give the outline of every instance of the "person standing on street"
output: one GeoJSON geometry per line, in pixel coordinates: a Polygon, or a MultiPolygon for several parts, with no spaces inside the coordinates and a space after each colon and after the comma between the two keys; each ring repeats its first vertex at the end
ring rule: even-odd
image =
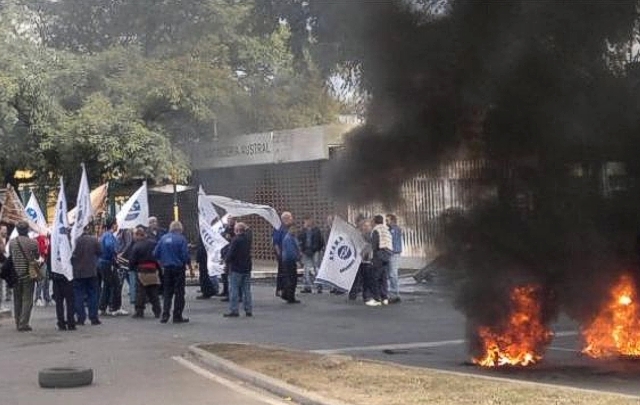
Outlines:
{"type": "Polygon", "coordinates": [[[185,304],[185,270],[190,261],[187,239],[183,235],[183,226],[179,221],[175,221],[170,224],[170,232],[163,236],[156,246],[154,252],[154,256],[161,266],[163,270],[164,278],[164,286],[163,309],[161,323],[167,323],[170,316],[173,298],[175,294],[175,302],[173,302],[173,323],[185,323],[190,321],[182,316],[185,304]]]}
{"type": "Polygon", "coordinates": [[[402,230],[397,223],[397,217],[393,213],[386,216],[388,228],[392,238],[392,253],[390,257],[388,271],[388,289],[390,297],[389,302],[393,304],[401,302],[399,287],[399,264],[403,246],[402,237],[402,230]]]}
{"type": "MultiPolygon", "coordinates": [[[[148,221],[149,226],[146,232],[149,239],[153,240],[154,243],[157,244],[163,236],[167,233],[165,229],[160,227],[157,217],[151,216],[148,221]]],[[[162,269],[159,269],[158,274],[160,281],[159,291],[159,295],[162,296],[163,294],[163,278],[162,269]]]]}
{"type": "MultiPolygon", "coordinates": [[[[35,305],[38,307],[48,306],[51,302],[50,289],[50,281],[47,261],[45,260],[44,266],[47,266],[43,272],[44,276],[42,279],[36,282],[35,305]]],[[[36,241],[39,247],[40,257],[44,258],[48,257],[50,249],[49,235],[41,234],[36,237],[36,241]]]]}
{"type": "MultiPolygon", "coordinates": [[[[300,248],[302,255],[302,261],[304,268],[304,280],[305,286],[301,293],[311,293],[320,262],[320,255],[324,247],[324,243],[322,234],[319,228],[315,226],[313,219],[310,217],[306,217],[303,222],[303,228],[298,237],[300,248]]],[[[322,293],[322,285],[318,285],[317,290],[318,294],[322,293]]]]}
{"type": "Polygon", "coordinates": [[[114,218],[108,218],[105,224],[105,231],[100,239],[101,249],[101,255],[98,262],[98,276],[101,281],[101,291],[99,308],[102,315],[110,315],[114,316],[123,315],[128,315],[127,311],[122,309],[122,284],[116,267],[117,261],[117,241],[115,235],[117,228],[117,224],[114,218]]]}
{"type": "Polygon", "coordinates": [[[297,281],[298,277],[297,270],[297,264],[301,257],[300,249],[298,245],[297,232],[296,226],[290,225],[287,234],[284,238],[282,244],[283,279],[282,291],[281,298],[291,304],[296,304],[301,302],[295,298],[297,286],[297,281]]]}
{"type": "MultiPolygon", "coordinates": [[[[88,316],[92,325],[97,325],[101,324],[98,315],[98,265],[101,254],[101,244],[97,237],[89,233],[91,228],[88,225],[84,230],[82,235],[78,237],[72,257],[72,262],[74,279],[71,294],[67,292],[65,283],[59,280],[58,287],[60,298],[65,297],[67,300],[67,313],[69,313],[69,301],[75,299],[75,312],[78,325],[84,325],[87,317],[87,312],[85,309],[85,302],[88,309],[88,316]]],[[[65,325],[61,299],[56,301],[56,310],[58,317],[58,325],[59,329],[63,330],[65,325]]],[[[75,324],[68,315],[66,324],[68,329],[72,330],[75,329],[75,324]]]]}
{"type": "Polygon", "coordinates": [[[134,242],[129,261],[130,269],[136,272],[137,280],[135,311],[133,318],[144,318],[145,304],[147,300],[151,305],[155,317],[160,319],[161,311],[161,307],[158,293],[160,282],[158,275],[159,265],[154,256],[154,251],[156,244],[152,239],[148,238],[145,230],[142,226],[138,226],[134,232],[134,242]]]}
{"type": "MultiPolygon", "coordinates": [[[[235,229],[236,219],[231,216],[227,216],[227,222],[221,235],[230,243],[235,236],[235,229]]],[[[224,298],[221,299],[222,302],[229,302],[229,269],[225,262],[225,267],[223,272],[221,276],[221,280],[223,285],[223,290],[220,295],[224,298]]],[[[225,258],[229,248],[229,244],[222,249],[221,254],[223,259],[225,258]]]]}
{"type": "MultiPolygon", "coordinates": [[[[7,227],[4,225],[0,225],[0,266],[4,262],[9,254],[7,241],[8,233],[7,227]]],[[[10,310],[4,306],[5,301],[9,301],[10,299],[11,289],[7,285],[6,281],[0,279],[0,312],[6,312],[10,310]]]]}
{"type": "Polygon", "coordinates": [[[27,221],[19,221],[16,225],[18,236],[9,242],[9,249],[18,278],[18,282],[14,287],[14,314],[17,330],[23,332],[31,331],[32,329],[29,324],[33,305],[33,301],[35,282],[30,276],[29,271],[29,263],[38,260],[41,264],[43,260],[39,255],[38,243],[28,237],[29,227],[27,221]]]}
{"type": "Polygon", "coordinates": [[[289,212],[286,211],[281,214],[281,219],[282,223],[281,227],[273,232],[273,238],[272,236],[274,251],[278,266],[276,284],[276,296],[281,297],[284,289],[285,279],[286,278],[284,264],[282,255],[283,249],[283,241],[289,232],[289,228],[293,225],[294,221],[293,215],[289,212]]]}
{"type": "Polygon", "coordinates": [[[251,246],[251,240],[248,234],[246,224],[240,222],[235,225],[234,231],[236,235],[230,244],[225,259],[229,269],[229,312],[223,315],[226,317],[239,317],[239,307],[240,295],[242,295],[242,300],[246,316],[251,318],[252,313],[251,274],[252,269],[251,246]]]}
{"type": "Polygon", "coordinates": [[[380,297],[382,305],[389,305],[387,278],[389,262],[393,250],[392,241],[392,237],[387,226],[384,223],[384,218],[381,214],[374,217],[374,226],[372,234],[373,262],[374,278],[377,284],[380,288],[380,297]]]}

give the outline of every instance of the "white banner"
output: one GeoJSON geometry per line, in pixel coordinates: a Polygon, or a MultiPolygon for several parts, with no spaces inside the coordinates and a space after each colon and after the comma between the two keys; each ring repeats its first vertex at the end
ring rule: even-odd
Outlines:
{"type": "Polygon", "coordinates": [[[73,280],[73,271],[71,263],[71,246],[67,232],[68,228],[67,215],[67,203],[64,191],[63,179],[60,177],[60,187],[58,199],[56,204],[55,217],[51,237],[51,271],[55,273],[64,275],[69,280],[73,280]]]}
{"type": "MultiPolygon", "coordinates": [[[[36,225],[43,230],[49,229],[46,220],[34,193],[32,193],[25,208],[25,212],[30,221],[36,225]]],[[[18,236],[17,230],[15,226],[10,236],[10,239],[13,239],[18,236]]],[[[28,236],[31,238],[35,238],[38,236],[38,232],[30,231],[28,236]]]]}
{"type": "Polygon", "coordinates": [[[199,226],[201,238],[207,252],[207,271],[209,276],[220,275],[224,272],[224,264],[222,263],[221,250],[229,243],[222,235],[224,228],[223,224],[211,202],[207,199],[201,186],[199,191],[198,200],[199,226]]]}
{"type": "Polygon", "coordinates": [[[239,217],[249,215],[257,215],[268,221],[275,229],[279,229],[281,226],[281,221],[279,215],[273,207],[266,205],[255,204],[229,198],[229,197],[213,195],[208,195],[203,197],[210,201],[210,202],[226,211],[226,213],[234,217],[239,217]]]}
{"type": "Polygon", "coordinates": [[[138,189],[122,207],[116,218],[119,229],[132,229],[140,225],[147,227],[149,220],[149,209],[147,187],[146,180],[142,186],[138,189]]]}
{"type": "Polygon", "coordinates": [[[346,291],[350,290],[356,277],[358,269],[362,260],[361,253],[366,244],[360,232],[352,225],[337,216],[334,219],[322,263],[316,278],[316,283],[325,284],[329,284],[341,290],[346,291]]]}
{"type": "Polygon", "coordinates": [[[76,241],[82,234],[85,227],[90,223],[93,216],[92,203],[91,205],[90,191],[85,167],[83,163],[82,168],[82,174],[76,202],[76,214],[74,222],[71,229],[71,247],[72,253],[75,249],[76,241]]]}

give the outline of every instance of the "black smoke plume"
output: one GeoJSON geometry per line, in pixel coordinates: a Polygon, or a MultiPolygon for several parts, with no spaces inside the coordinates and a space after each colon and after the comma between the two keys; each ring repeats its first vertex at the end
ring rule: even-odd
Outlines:
{"type": "Polygon", "coordinates": [[[365,124],[348,137],[345,152],[332,168],[334,194],[348,202],[365,203],[374,200],[399,204],[399,189],[402,182],[453,159],[487,159],[490,163],[480,176],[478,196],[492,189],[494,198],[480,200],[471,208],[447,219],[447,232],[439,247],[450,255],[449,267],[458,274],[460,290],[455,303],[468,317],[471,324],[495,322],[506,314],[508,293],[514,285],[535,282],[545,288],[545,319],[550,322],[560,309],[584,323],[593,314],[610,281],[620,272],[636,270],[636,236],[638,220],[638,152],[640,145],[640,96],[637,64],[624,62],[628,54],[633,52],[638,15],[637,1],[521,1],[461,0],[446,2],[446,12],[429,14],[415,1],[355,1],[345,5],[340,18],[354,21],[333,33],[357,43],[354,59],[363,73],[362,83],[371,96],[365,124]],[[602,178],[613,162],[622,163],[615,189],[602,189],[602,178]]]}

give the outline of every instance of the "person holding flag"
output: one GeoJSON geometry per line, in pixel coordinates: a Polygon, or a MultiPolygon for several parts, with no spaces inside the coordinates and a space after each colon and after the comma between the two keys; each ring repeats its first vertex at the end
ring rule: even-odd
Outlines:
{"type": "Polygon", "coordinates": [[[51,235],[51,270],[53,282],[53,290],[56,307],[57,324],[59,330],[71,330],[75,329],[74,307],[73,272],[71,262],[71,246],[68,234],[69,229],[68,225],[66,196],[65,196],[63,179],[60,177],[60,188],[58,198],[56,205],[55,217],[51,235]]]}

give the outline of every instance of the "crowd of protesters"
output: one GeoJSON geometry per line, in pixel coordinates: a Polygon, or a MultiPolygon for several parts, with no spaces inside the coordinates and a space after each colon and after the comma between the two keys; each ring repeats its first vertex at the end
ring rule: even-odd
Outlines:
{"type": "MultiPolygon", "coordinates": [[[[122,306],[123,284],[129,283],[129,301],[136,319],[144,318],[147,304],[155,318],[166,324],[171,319],[174,324],[188,323],[189,319],[184,316],[186,275],[187,268],[193,272],[187,239],[183,235],[183,226],[178,220],[171,223],[167,232],[159,226],[156,217],[150,217],[148,227],[139,226],[132,230],[119,230],[115,219],[107,218],[102,227],[99,238],[93,231],[93,226],[88,226],[76,241],[71,259],[73,280],[51,271],[51,257],[48,237],[42,235],[34,239],[29,237],[29,225],[25,222],[16,223],[17,237],[7,242],[7,227],[0,226],[0,263],[11,258],[17,279],[10,289],[4,287],[0,302],[7,300],[9,292],[13,291],[14,319],[18,331],[31,331],[30,318],[33,306],[46,306],[54,298],[58,330],[73,330],[89,321],[91,325],[101,325],[100,317],[130,315],[122,306]],[[29,267],[36,261],[44,270],[41,277],[33,277],[29,267]],[[53,283],[53,295],[48,294],[53,283]]],[[[246,224],[229,217],[220,234],[229,242],[217,257],[210,258],[202,242],[196,255],[200,276],[200,300],[222,295],[222,301],[228,302],[228,310],[223,317],[240,317],[240,303],[246,316],[253,317],[253,302],[251,288],[252,256],[252,232],[246,224]]],[[[306,217],[298,227],[291,212],[281,214],[282,226],[273,232],[273,246],[277,264],[276,295],[289,304],[298,304],[298,268],[304,268],[302,294],[323,293],[324,289],[336,294],[345,293],[315,280],[330,233],[332,217],[327,218],[326,226],[321,230],[311,217],[306,217]]],[[[362,261],[348,298],[355,301],[360,293],[366,306],[379,306],[400,302],[398,279],[399,258],[402,251],[402,233],[394,215],[378,216],[371,218],[358,217],[357,226],[366,244],[362,252],[362,261]]]]}

